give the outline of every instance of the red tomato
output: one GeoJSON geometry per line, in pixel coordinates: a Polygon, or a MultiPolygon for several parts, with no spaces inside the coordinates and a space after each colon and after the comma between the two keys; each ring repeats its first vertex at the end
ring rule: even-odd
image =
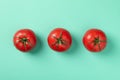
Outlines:
{"type": "Polygon", "coordinates": [[[69,32],[66,30],[62,28],[57,28],[52,31],[51,32],[48,37],[48,44],[50,47],[52,49],[56,51],[61,52],[65,51],[69,49],[72,43],[72,38],[69,32]]]}
{"type": "Polygon", "coordinates": [[[83,38],[83,43],[84,45],[89,51],[94,52],[99,52],[103,50],[106,46],[107,42],[107,40],[106,36],[104,32],[98,29],[92,29],[88,30],[85,34],[83,38]]]}
{"type": "Polygon", "coordinates": [[[14,36],[13,40],[15,47],[19,50],[23,52],[27,52],[34,48],[36,45],[36,40],[37,42],[36,37],[33,31],[29,29],[22,29],[18,31],[17,31],[14,36]]]}

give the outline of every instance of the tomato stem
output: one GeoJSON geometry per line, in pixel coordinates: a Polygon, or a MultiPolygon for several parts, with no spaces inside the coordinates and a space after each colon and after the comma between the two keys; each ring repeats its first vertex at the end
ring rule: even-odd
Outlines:
{"type": "Polygon", "coordinates": [[[63,44],[63,42],[61,38],[58,38],[57,41],[58,44],[63,44]]]}
{"type": "Polygon", "coordinates": [[[99,43],[100,42],[99,38],[95,38],[94,41],[94,43],[95,45],[99,43]]]}
{"type": "Polygon", "coordinates": [[[28,41],[27,38],[22,38],[21,41],[22,42],[24,43],[28,41]]]}
{"type": "Polygon", "coordinates": [[[93,43],[94,41],[94,46],[98,45],[99,50],[101,50],[100,44],[101,40],[99,39],[99,35],[96,39],[95,37],[94,39],[93,43]]]}

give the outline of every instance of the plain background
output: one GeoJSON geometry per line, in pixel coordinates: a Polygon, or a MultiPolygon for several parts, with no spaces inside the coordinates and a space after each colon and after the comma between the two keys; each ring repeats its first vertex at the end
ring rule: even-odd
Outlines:
{"type": "Polygon", "coordinates": [[[120,30],[120,0],[0,0],[0,80],[120,80],[120,30]],[[50,31],[57,27],[61,27],[67,29],[71,34],[73,38],[73,43],[71,48],[67,51],[63,53],[59,53],[52,50],[48,47],[47,41],[47,37],[50,31]],[[82,38],[85,32],[86,31],[91,28],[97,28],[102,30],[106,33],[108,40],[108,44],[105,50],[99,53],[92,53],[86,50],[83,45],[82,42],[82,38]],[[37,47],[33,50],[27,53],[23,53],[19,51],[14,47],[13,42],[13,36],[16,31],[23,28],[28,28],[33,30],[37,36],[38,38],[38,42],[37,47]]]}

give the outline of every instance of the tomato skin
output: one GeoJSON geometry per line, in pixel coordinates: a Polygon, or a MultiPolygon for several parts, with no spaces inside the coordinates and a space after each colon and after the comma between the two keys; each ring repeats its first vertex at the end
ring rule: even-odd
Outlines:
{"type": "Polygon", "coordinates": [[[27,52],[33,49],[36,45],[37,41],[35,33],[31,30],[29,29],[22,29],[18,31],[15,33],[13,40],[14,44],[14,45],[17,49],[23,52],[27,52]]]}
{"type": "Polygon", "coordinates": [[[87,31],[84,35],[83,39],[83,43],[86,49],[92,52],[99,52],[103,50],[106,46],[107,42],[107,38],[105,34],[102,30],[98,29],[91,29],[87,31]]]}
{"type": "Polygon", "coordinates": [[[63,52],[69,49],[72,43],[72,38],[69,32],[66,30],[62,28],[57,28],[53,30],[52,30],[48,36],[48,39],[47,39],[49,47],[55,51],[59,52],[63,52]]]}

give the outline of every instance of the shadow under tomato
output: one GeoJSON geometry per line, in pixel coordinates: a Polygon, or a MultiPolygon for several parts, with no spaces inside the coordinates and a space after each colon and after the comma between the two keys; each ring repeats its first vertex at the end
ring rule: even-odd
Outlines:
{"type": "Polygon", "coordinates": [[[36,36],[37,40],[37,43],[34,49],[29,52],[29,53],[33,54],[37,54],[40,53],[43,48],[43,43],[40,37],[41,36],[36,36]]]}
{"type": "Polygon", "coordinates": [[[79,38],[79,41],[76,40],[78,39],[73,36],[72,37],[72,44],[70,48],[71,49],[69,49],[63,53],[66,55],[71,55],[72,56],[76,54],[80,54],[76,52],[79,50],[80,50],[81,46],[80,47],[81,42],[79,38]]]}
{"type": "Polygon", "coordinates": [[[106,47],[103,51],[96,53],[94,53],[102,57],[107,57],[112,56],[112,57],[116,55],[117,54],[113,52],[117,49],[115,49],[115,44],[113,39],[115,39],[110,36],[107,36],[107,43],[106,47]]]}

